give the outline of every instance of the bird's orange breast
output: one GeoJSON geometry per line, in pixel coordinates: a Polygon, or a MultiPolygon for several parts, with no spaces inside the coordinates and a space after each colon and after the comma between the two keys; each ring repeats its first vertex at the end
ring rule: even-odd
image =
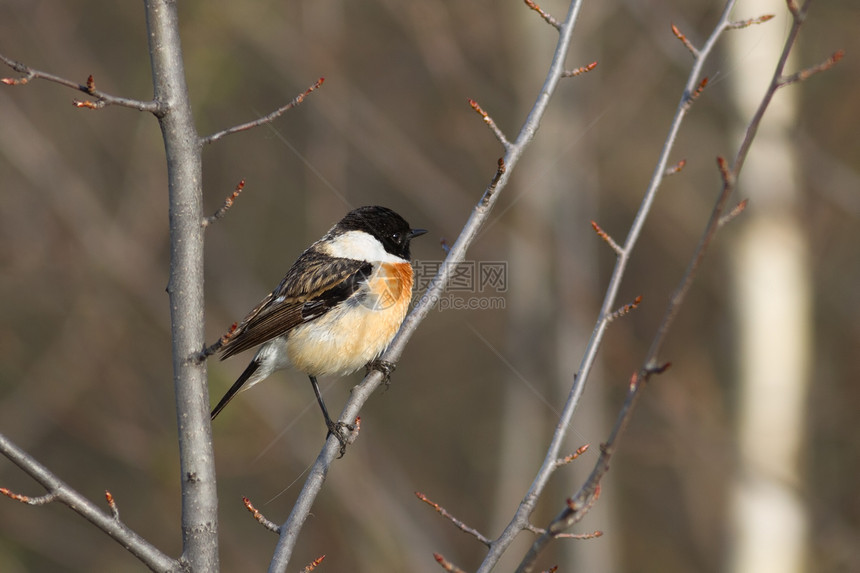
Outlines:
{"type": "Polygon", "coordinates": [[[410,303],[413,284],[413,273],[410,263],[386,263],[378,264],[367,279],[365,285],[349,299],[316,320],[296,328],[290,333],[287,345],[290,362],[299,370],[315,376],[352,373],[380,355],[395,335],[405,316],[410,303]]]}

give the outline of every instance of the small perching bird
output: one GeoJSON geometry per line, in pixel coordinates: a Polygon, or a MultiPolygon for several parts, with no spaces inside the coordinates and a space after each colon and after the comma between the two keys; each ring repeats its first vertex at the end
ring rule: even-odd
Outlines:
{"type": "MultiPolygon", "coordinates": [[[[212,411],[213,420],[238,392],[249,388],[278,370],[291,366],[308,375],[329,430],[343,442],[339,425],[332,422],[320,393],[317,376],[350,374],[363,366],[372,365],[392,340],[406,315],[412,295],[413,271],[410,260],[410,241],[427,231],[413,228],[399,215],[386,207],[366,206],[351,211],[299,257],[276,288],[260,302],[214,350],[221,351],[221,360],[262,344],[245,370],[212,411]]],[[[380,368],[385,371],[390,367],[380,363],[380,368]]]]}

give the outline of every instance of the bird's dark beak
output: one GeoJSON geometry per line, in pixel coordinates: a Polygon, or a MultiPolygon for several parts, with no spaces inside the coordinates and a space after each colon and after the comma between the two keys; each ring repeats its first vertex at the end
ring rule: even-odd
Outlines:
{"type": "Polygon", "coordinates": [[[410,240],[414,238],[427,233],[428,231],[425,229],[411,229],[409,238],[410,240]]]}

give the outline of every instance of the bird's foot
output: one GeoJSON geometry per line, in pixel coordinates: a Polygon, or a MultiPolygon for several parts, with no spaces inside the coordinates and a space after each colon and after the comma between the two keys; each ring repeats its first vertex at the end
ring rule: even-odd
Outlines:
{"type": "Polygon", "coordinates": [[[331,435],[334,435],[340,443],[338,459],[343,457],[346,451],[347,445],[353,443],[357,436],[358,424],[348,424],[344,422],[333,422],[329,420],[328,423],[328,433],[326,438],[331,435]]]}
{"type": "Polygon", "coordinates": [[[391,374],[396,370],[396,364],[392,362],[376,359],[365,365],[367,375],[373,370],[377,370],[383,374],[383,381],[387,390],[389,388],[391,381],[391,374]]]}

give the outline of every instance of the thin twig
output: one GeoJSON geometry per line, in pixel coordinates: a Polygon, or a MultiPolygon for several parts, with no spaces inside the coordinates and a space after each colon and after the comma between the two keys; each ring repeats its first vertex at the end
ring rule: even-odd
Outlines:
{"type": "Polygon", "coordinates": [[[325,553],[319,557],[306,566],[302,571],[302,573],[311,573],[316,567],[322,563],[326,556],[325,553]]]}
{"type": "Polygon", "coordinates": [[[422,492],[415,492],[415,496],[422,501],[434,508],[438,513],[452,522],[457,527],[461,530],[473,536],[481,542],[489,547],[491,543],[491,540],[472,527],[468,526],[463,522],[452,515],[443,507],[429,499],[422,492]]]}
{"type": "Polygon", "coordinates": [[[164,111],[157,101],[145,101],[132,99],[111,95],[96,89],[94,80],[91,74],[86,83],[82,84],[45,72],[31,68],[27,65],[0,54],[0,60],[15,71],[23,75],[19,78],[0,78],[0,82],[12,86],[24,86],[34,79],[40,79],[68,87],[91,96],[96,100],[73,100],[73,104],[77,107],[93,109],[100,109],[109,105],[115,105],[152,113],[158,116],[164,111]]]}
{"type": "Polygon", "coordinates": [[[844,54],[844,50],[838,50],[824,61],[814,66],[805,69],[788,76],[781,77],[779,81],[779,87],[783,87],[793,83],[806,80],[813,75],[827,70],[831,68],[843,58],[844,54]]]}
{"type": "Polygon", "coordinates": [[[748,205],[749,201],[748,199],[744,199],[737,204],[732,210],[721,217],[718,224],[720,228],[733,220],[745,210],[748,205]]]}
{"type": "Polygon", "coordinates": [[[104,512],[95,504],[70,487],[44,466],[16,445],[4,435],[0,433],[0,452],[46,489],[48,494],[38,497],[30,497],[14,493],[4,488],[0,488],[0,493],[18,501],[32,505],[38,505],[55,501],[64,504],[109,535],[154,571],[167,572],[178,572],[182,570],[179,562],[163,553],[118,519],[118,513],[112,509],[110,514],[104,512]]]}
{"type": "Polygon", "coordinates": [[[6,488],[0,488],[0,494],[1,494],[11,499],[28,505],[37,506],[48,504],[58,499],[58,495],[55,491],[38,497],[32,497],[21,494],[18,494],[6,488]]]}
{"type": "Polygon", "coordinates": [[[611,322],[630,313],[631,311],[636,309],[640,305],[642,300],[642,296],[638,295],[632,303],[628,303],[624,305],[611,314],[606,318],[607,322],[611,322]]]}
{"type": "Polygon", "coordinates": [[[204,219],[201,223],[202,227],[207,227],[225,215],[228,210],[232,207],[236,199],[237,199],[244,189],[245,181],[243,178],[236,186],[231,194],[225,200],[222,206],[212,215],[204,219]]]}
{"type": "Polygon", "coordinates": [[[272,122],[284,113],[302,103],[307,96],[324,84],[325,78],[321,77],[312,85],[288,103],[267,115],[252,121],[235,126],[215,133],[200,139],[202,144],[210,144],[226,136],[257,127],[272,122]]]}
{"type": "Polygon", "coordinates": [[[438,553],[434,553],[433,555],[438,564],[446,571],[453,573],[465,573],[465,571],[453,564],[447,561],[444,556],[438,553]]]}
{"type": "Polygon", "coordinates": [[[604,240],[615,252],[619,256],[623,256],[623,251],[622,247],[618,245],[616,241],[594,221],[592,219],[591,225],[594,230],[600,238],[604,240]]]}
{"type": "MultiPolygon", "coordinates": [[[[579,404],[598,352],[609,325],[607,319],[614,311],[621,282],[630,260],[630,256],[639,238],[662,181],[665,176],[669,157],[684,119],[689,111],[689,96],[700,82],[703,66],[724,30],[736,0],[727,0],[717,23],[695,59],[685,84],[661,151],[638,211],[619,254],[602,303],[598,321],[586,348],[573,384],[542,464],[516,512],[500,538],[496,542],[479,570],[480,573],[488,573],[503,551],[502,545],[511,543],[516,534],[528,523],[528,518],[556,468],[556,460],[576,409],[579,404]]],[[[521,564],[520,571],[529,571],[536,556],[551,539],[539,538],[521,564]]]]}
{"type": "MultiPolygon", "coordinates": [[[[559,533],[553,536],[556,539],[569,539],[584,540],[597,538],[602,536],[603,532],[599,530],[592,531],[594,532],[580,534],[570,533],[559,533]]],[[[547,533],[547,529],[540,528],[530,524],[525,529],[537,535],[543,535],[547,533]]]]}
{"type": "Polygon", "coordinates": [[[572,454],[556,460],[556,468],[570,463],[575,460],[586,452],[587,452],[590,447],[588,443],[579,448],[572,454]]]}
{"type": "Polygon", "coordinates": [[[280,526],[266,518],[253,504],[248,497],[242,497],[243,503],[248,511],[252,514],[255,520],[269,530],[277,534],[280,534],[280,526]]]}
{"type": "Polygon", "coordinates": [[[754,25],[760,24],[768,21],[774,18],[774,14],[766,14],[755,18],[748,19],[746,20],[729,22],[726,27],[727,30],[736,30],[745,28],[754,25]]]}
{"type": "Polygon", "coordinates": [[[538,5],[532,0],[524,0],[525,4],[531,9],[539,14],[548,24],[552,26],[558,30],[560,30],[561,25],[553,16],[546,12],[538,5]]]}
{"type": "Polygon", "coordinates": [[[692,43],[679,29],[673,22],[671,25],[671,29],[673,33],[676,37],[688,50],[692,54],[694,58],[700,58],[700,52],[692,43]]]}
{"type": "Polygon", "coordinates": [[[571,70],[567,70],[563,72],[562,77],[566,78],[575,77],[586,73],[591,71],[597,67],[598,63],[599,62],[595,61],[587,65],[571,70]]]}
{"type": "Polygon", "coordinates": [[[511,144],[504,134],[489,114],[481,108],[481,107],[474,99],[467,99],[470,105],[482,118],[484,122],[488,125],[505,149],[510,148],[511,144]]]}
{"type": "MultiPolygon", "coordinates": [[[[581,519],[591,506],[599,492],[601,478],[609,471],[609,462],[631,417],[642,388],[652,375],[664,373],[671,363],[660,363],[658,357],[674,319],[690,288],[707,250],[720,226],[728,199],[734,191],[737,179],[766,110],[775,92],[784,85],[780,81],[787,58],[796,41],[803,17],[795,17],[794,23],[788,35],[770,84],[750,122],[731,166],[721,158],[717,158],[722,185],[707,225],[677,288],[671,297],[651,345],[639,371],[632,375],[625,400],[619,412],[609,438],[601,448],[601,453],[591,473],[581,488],[569,501],[566,508],[552,521],[545,534],[535,541],[517,571],[528,571],[540,552],[551,540],[554,534],[564,530],[581,519]]],[[[798,13],[804,15],[809,5],[809,0],[798,13]]]]}

